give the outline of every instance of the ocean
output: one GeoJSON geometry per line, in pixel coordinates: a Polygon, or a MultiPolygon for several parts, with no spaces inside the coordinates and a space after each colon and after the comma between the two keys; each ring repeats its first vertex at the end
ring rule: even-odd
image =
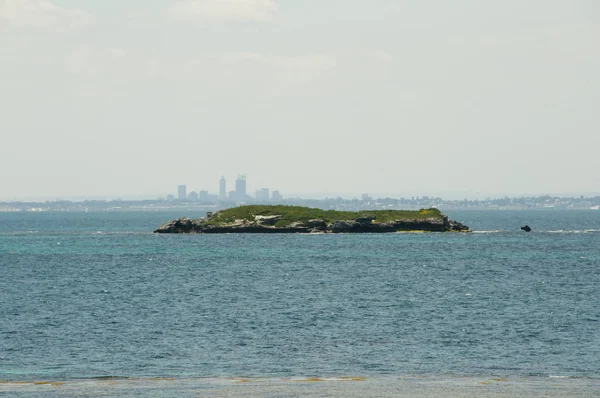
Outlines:
{"type": "Polygon", "coordinates": [[[0,213],[0,379],[13,385],[43,380],[79,381],[83,380],[190,379],[329,377],[353,376],[382,378],[399,376],[434,377],[557,377],[599,379],[600,371],[600,211],[451,211],[445,213],[475,230],[470,234],[426,233],[310,235],[155,235],[150,232],[164,222],[187,214],[163,212],[49,213],[0,213]],[[526,223],[534,229],[530,234],[519,230],[526,223]]]}

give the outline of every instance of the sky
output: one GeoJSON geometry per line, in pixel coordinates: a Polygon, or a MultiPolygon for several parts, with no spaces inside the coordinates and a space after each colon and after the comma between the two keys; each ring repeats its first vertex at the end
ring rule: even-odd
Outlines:
{"type": "Polygon", "coordinates": [[[231,189],[238,174],[247,174],[250,193],[262,187],[277,188],[285,195],[324,196],[347,195],[435,195],[446,197],[600,193],[600,3],[595,0],[425,0],[0,0],[0,200],[47,198],[154,197],[175,192],[177,184],[187,184],[189,190],[218,191],[218,179],[224,174],[231,189]]]}

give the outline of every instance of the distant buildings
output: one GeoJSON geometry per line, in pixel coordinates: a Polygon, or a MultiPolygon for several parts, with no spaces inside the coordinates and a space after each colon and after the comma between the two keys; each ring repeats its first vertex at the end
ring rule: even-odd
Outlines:
{"type": "Polygon", "coordinates": [[[236,199],[244,199],[247,195],[247,179],[245,175],[239,175],[236,181],[235,188],[235,195],[236,199]]]}
{"type": "Polygon", "coordinates": [[[179,185],[178,188],[178,200],[185,201],[187,198],[187,189],[186,185],[179,185]]]}
{"type": "Polygon", "coordinates": [[[270,189],[268,188],[263,188],[258,190],[257,189],[255,197],[257,201],[263,201],[263,202],[271,200],[270,199],[270,189]]]}
{"type": "Polygon", "coordinates": [[[199,196],[197,192],[193,191],[188,195],[188,199],[193,202],[198,201],[199,196]]]}
{"type": "Polygon", "coordinates": [[[223,175],[220,180],[219,187],[219,199],[224,200],[227,198],[226,181],[225,177],[223,175]]]}
{"type": "Polygon", "coordinates": [[[227,182],[225,176],[222,176],[219,181],[219,189],[218,194],[212,194],[206,190],[193,191],[188,194],[186,185],[179,185],[177,191],[176,197],[172,195],[168,195],[168,200],[177,200],[183,202],[191,202],[210,203],[223,202],[231,204],[235,202],[251,203],[255,201],[264,203],[273,200],[282,201],[283,199],[278,190],[273,190],[271,195],[271,188],[263,188],[256,190],[256,194],[254,198],[248,195],[247,179],[246,175],[239,175],[235,182],[235,189],[227,193],[227,182]]]}

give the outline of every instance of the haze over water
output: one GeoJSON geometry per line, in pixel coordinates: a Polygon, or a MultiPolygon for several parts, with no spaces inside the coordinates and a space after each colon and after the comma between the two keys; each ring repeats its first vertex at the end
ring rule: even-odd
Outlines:
{"type": "Polygon", "coordinates": [[[478,211],[449,214],[477,231],[472,234],[300,235],[153,235],[149,231],[174,215],[166,213],[106,213],[0,214],[0,379],[20,381],[106,377],[236,377],[432,375],[491,375],[599,377],[600,361],[599,309],[596,304],[600,282],[600,212],[588,211],[504,212],[478,211]],[[527,235],[517,228],[526,221],[535,229],[527,235]]]}
{"type": "Polygon", "coordinates": [[[370,194],[374,196],[440,196],[460,199],[543,194],[575,195],[599,193],[600,179],[598,96],[600,89],[600,12],[596,0],[411,1],[407,0],[331,0],[309,1],[260,0],[0,0],[0,95],[2,144],[0,148],[0,201],[50,198],[159,197],[171,193],[177,184],[188,184],[190,190],[216,192],[221,173],[231,181],[239,174],[248,174],[250,192],[266,187],[279,189],[285,196],[324,197],[370,194]]]}

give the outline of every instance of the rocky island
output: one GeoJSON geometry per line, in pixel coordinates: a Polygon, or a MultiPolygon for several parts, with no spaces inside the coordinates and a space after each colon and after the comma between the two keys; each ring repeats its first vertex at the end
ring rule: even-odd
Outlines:
{"type": "Polygon", "coordinates": [[[386,233],[407,231],[430,232],[468,232],[469,228],[461,223],[451,220],[436,208],[413,211],[391,210],[367,210],[358,212],[326,210],[296,206],[278,206],[252,205],[232,208],[212,213],[208,213],[205,217],[195,220],[188,218],[180,218],[166,223],[153,232],[158,233],[317,233],[386,233]]]}

